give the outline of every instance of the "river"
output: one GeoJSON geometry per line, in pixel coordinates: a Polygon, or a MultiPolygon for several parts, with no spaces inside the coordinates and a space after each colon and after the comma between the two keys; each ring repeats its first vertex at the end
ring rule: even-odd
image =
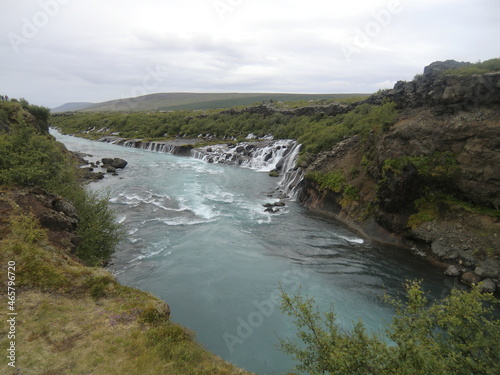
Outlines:
{"type": "Polygon", "coordinates": [[[87,160],[96,161],[103,157],[119,157],[128,161],[129,165],[116,176],[107,175],[104,180],[88,185],[92,189],[109,193],[118,221],[126,225],[127,237],[120,245],[109,268],[121,283],[150,292],[166,301],[172,309],[171,319],[195,331],[198,341],[211,351],[238,366],[260,374],[280,374],[291,370],[294,364],[290,358],[278,350],[278,337],[285,338],[294,335],[294,325],[275,305],[280,286],[288,293],[300,292],[315,299],[322,309],[333,303],[340,325],[347,328],[361,318],[370,331],[381,331],[393,315],[393,310],[379,298],[385,293],[393,295],[403,291],[402,284],[406,279],[424,279],[424,287],[435,297],[443,296],[452,285],[441,273],[407,250],[379,245],[361,237],[334,220],[310,212],[296,202],[289,201],[284,209],[276,214],[266,213],[262,204],[277,201],[269,196],[277,190],[276,180],[265,173],[239,167],[208,163],[194,158],[151,152],[67,136],[51,131],[70,150],[92,154],[87,160]]]}

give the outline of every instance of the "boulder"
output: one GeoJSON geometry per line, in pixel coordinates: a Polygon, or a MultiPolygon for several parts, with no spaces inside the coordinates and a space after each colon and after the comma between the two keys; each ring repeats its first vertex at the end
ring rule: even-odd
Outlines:
{"type": "Polygon", "coordinates": [[[78,219],[77,213],[76,209],[72,203],[65,199],[58,197],[53,201],[52,205],[55,210],[63,213],[68,216],[73,218],[78,219]]]}
{"type": "Polygon", "coordinates": [[[479,283],[480,279],[480,277],[476,274],[473,272],[467,272],[463,274],[461,278],[461,281],[467,285],[471,286],[479,283]]]}
{"type": "Polygon", "coordinates": [[[119,169],[123,169],[129,163],[123,159],[119,158],[115,158],[110,165],[115,168],[119,169]]]}
{"type": "Polygon", "coordinates": [[[490,278],[495,279],[499,277],[499,273],[500,265],[496,262],[493,260],[486,260],[481,263],[475,268],[474,272],[478,275],[483,278],[490,278]]]}
{"type": "Polygon", "coordinates": [[[450,276],[456,276],[460,275],[460,271],[457,266],[453,265],[450,265],[444,272],[445,275],[450,276]]]}
{"type": "Polygon", "coordinates": [[[116,168],[112,166],[108,165],[106,168],[107,172],[110,173],[114,173],[116,172],[116,168]]]}
{"type": "Polygon", "coordinates": [[[494,293],[496,290],[496,286],[495,284],[492,280],[488,278],[480,282],[478,285],[479,290],[484,293],[494,293]]]}
{"type": "Polygon", "coordinates": [[[104,158],[101,160],[103,165],[112,165],[112,164],[114,160],[115,159],[109,158],[104,158]]]}

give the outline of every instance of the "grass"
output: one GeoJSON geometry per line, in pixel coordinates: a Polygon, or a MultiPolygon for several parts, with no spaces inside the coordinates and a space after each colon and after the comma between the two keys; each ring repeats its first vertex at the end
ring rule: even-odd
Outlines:
{"type": "MultiPolygon", "coordinates": [[[[2,374],[90,374],[101,375],[128,374],[133,375],[182,374],[248,374],[208,352],[194,340],[194,334],[169,320],[163,308],[164,303],[150,294],[118,284],[112,275],[102,268],[84,266],[70,257],[65,249],[56,248],[49,243],[46,231],[41,228],[33,216],[10,212],[11,220],[2,224],[8,228],[0,228],[5,234],[0,241],[0,264],[16,261],[16,307],[17,315],[16,348],[16,369],[10,368],[3,362],[2,374]]],[[[0,348],[9,348],[10,341],[7,336],[7,325],[1,324],[0,329],[0,348]]],[[[5,271],[1,277],[5,286],[7,275],[5,271]]],[[[7,306],[6,299],[2,294],[1,303],[7,306]]]]}
{"type": "Polygon", "coordinates": [[[130,99],[120,99],[91,105],[81,111],[90,112],[102,112],[106,111],[115,112],[161,111],[207,110],[259,104],[264,101],[299,102],[305,102],[310,105],[309,101],[318,102],[324,100],[331,100],[358,97],[364,94],[297,94],[275,93],[158,93],[130,99]]]}
{"type": "Polygon", "coordinates": [[[446,207],[448,211],[461,210],[471,213],[489,216],[495,218],[500,218],[500,210],[481,206],[466,202],[450,195],[442,193],[435,192],[433,193],[427,193],[422,197],[418,199],[413,203],[418,212],[410,216],[408,223],[409,228],[415,229],[423,223],[434,221],[440,217],[439,207],[446,207]]]}
{"type": "Polygon", "coordinates": [[[487,60],[483,62],[477,62],[477,63],[462,67],[448,70],[443,73],[445,75],[456,75],[469,76],[477,74],[483,74],[492,72],[496,72],[500,71],[500,58],[495,58],[493,59],[487,60]]]}

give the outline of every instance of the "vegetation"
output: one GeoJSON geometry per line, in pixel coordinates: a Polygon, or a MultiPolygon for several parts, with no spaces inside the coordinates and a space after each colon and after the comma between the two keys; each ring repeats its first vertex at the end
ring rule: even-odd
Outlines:
{"type": "Polygon", "coordinates": [[[500,58],[496,58],[488,60],[483,62],[479,62],[462,67],[448,70],[443,73],[445,75],[459,75],[468,76],[476,74],[483,74],[492,72],[496,72],[500,71],[500,58]]]}
{"type": "Polygon", "coordinates": [[[389,171],[397,175],[410,166],[416,169],[417,173],[421,176],[445,179],[454,177],[458,172],[458,168],[456,159],[456,155],[451,152],[436,152],[428,156],[403,156],[398,158],[385,160],[381,170],[385,176],[389,171]]]}
{"type": "Polygon", "coordinates": [[[284,102],[305,102],[309,105],[315,103],[332,100],[341,100],[358,96],[361,94],[295,94],[273,93],[159,93],[133,98],[121,99],[95,104],[89,103],[83,107],[82,111],[101,112],[129,112],[152,111],[188,111],[247,106],[261,103],[271,101],[275,103],[284,102]]]}
{"type": "MultiPolygon", "coordinates": [[[[161,301],[147,293],[119,285],[112,275],[103,269],[86,267],[68,256],[67,251],[51,245],[47,230],[43,229],[33,215],[20,212],[13,202],[9,202],[9,190],[3,190],[0,196],[0,207],[7,202],[15,209],[9,211],[7,222],[0,220],[0,262],[5,265],[15,260],[16,290],[23,291],[16,300],[16,311],[22,312],[21,329],[16,330],[16,368],[9,367],[3,362],[2,374],[18,374],[20,370],[30,374],[83,374],[110,375],[114,374],[153,375],[166,373],[175,375],[194,374],[247,374],[208,352],[194,341],[192,333],[180,326],[170,322],[161,301]]],[[[0,328],[0,347],[9,348],[8,325],[2,324],[0,328]]],[[[7,271],[1,278],[2,283],[7,284],[7,271]]]]}
{"type": "Polygon", "coordinates": [[[386,336],[368,333],[362,322],[355,324],[352,331],[345,331],[336,326],[334,308],[325,313],[320,312],[313,299],[309,299],[296,295],[292,297],[283,292],[281,307],[286,314],[294,318],[298,331],[299,343],[292,340],[281,340],[281,349],[292,356],[299,362],[297,369],[310,374],[371,374],[376,375],[461,374],[465,375],[478,374],[492,375],[500,372],[500,353],[497,348],[500,337],[500,321],[494,315],[494,306],[499,303],[492,294],[481,294],[476,287],[469,291],[452,290],[450,295],[441,300],[430,303],[419,283],[414,281],[405,283],[406,293],[406,300],[386,298],[396,309],[396,314],[390,326],[385,331],[386,336]]]}
{"type": "MultiPolygon", "coordinates": [[[[82,260],[88,265],[101,265],[109,259],[119,238],[119,229],[105,199],[101,199],[81,188],[70,154],[48,134],[40,123],[43,119],[38,107],[19,102],[0,103],[0,118],[2,125],[0,132],[0,263],[15,268],[16,311],[22,312],[14,338],[8,334],[8,324],[0,325],[0,348],[10,348],[12,340],[16,341],[16,367],[10,367],[3,361],[2,374],[83,374],[110,375],[114,374],[151,375],[166,373],[175,375],[192,374],[247,374],[208,352],[193,340],[193,333],[170,321],[168,309],[163,302],[147,293],[120,285],[110,273],[102,268],[84,266],[82,260]],[[42,188],[61,195],[73,203],[79,216],[78,234],[84,240],[76,249],[77,259],[63,241],[54,240],[65,231],[51,230],[42,227],[29,200],[17,200],[29,195],[33,188],[42,188]]],[[[7,286],[7,271],[1,277],[1,282],[7,286]]]]}
{"type": "Polygon", "coordinates": [[[81,236],[83,240],[76,250],[76,254],[89,265],[95,266],[104,264],[109,260],[120,237],[120,227],[115,223],[113,214],[108,205],[107,199],[99,198],[94,194],[80,187],[76,170],[69,155],[62,145],[58,144],[45,130],[43,109],[21,100],[21,103],[0,103],[0,112],[6,113],[9,120],[8,126],[0,135],[0,185],[38,187],[60,195],[73,202],[80,220],[77,234],[81,236]],[[39,120],[29,111],[33,111],[41,120],[39,120]]]}
{"type": "Polygon", "coordinates": [[[219,111],[209,111],[205,113],[183,111],[168,113],[134,113],[130,114],[108,113],[79,113],[57,116],[52,119],[52,126],[59,128],[65,133],[69,133],[90,138],[97,138],[107,135],[118,135],[125,138],[144,138],[160,140],[176,137],[197,137],[201,134],[211,134],[221,138],[228,137],[243,138],[252,133],[260,137],[271,134],[278,138],[285,138],[295,139],[304,144],[304,151],[315,153],[330,149],[335,143],[355,134],[366,135],[370,132],[380,132],[396,121],[397,111],[393,103],[388,103],[381,106],[362,104],[349,113],[332,117],[326,115],[296,116],[279,112],[269,115],[245,112],[235,114],[223,113],[219,111]]]}

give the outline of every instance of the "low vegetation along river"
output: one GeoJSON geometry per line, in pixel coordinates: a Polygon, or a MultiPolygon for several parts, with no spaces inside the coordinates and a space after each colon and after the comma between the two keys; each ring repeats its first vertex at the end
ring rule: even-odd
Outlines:
{"type": "Polygon", "coordinates": [[[402,283],[409,278],[424,278],[423,286],[437,297],[444,295],[451,286],[442,274],[408,251],[378,245],[361,238],[335,221],[309,212],[297,203],[291,201],[279,214],[266,213],[263,204],[276,201],[268,196],[277,189],[276,180],[261,172],[243,168],[209,163],[193,158],[175,156],[84,140],[54,133],[71,150],[92,154],[87,159],[95,161],[103,157],[122,157],[130,163],[118,176],[107,176],[104,180],[90,185],[92,189],[109,192],[118,220],[126,226],[127,236],[117,251],[110,267],[121,283],[151,292],[170,304],[173,320],[193,330],[203,345],[226,360],[258,374],[279,374],[292,369],[293,361],[278,350],[278,337],[284,338],[294,334],[294,325],[275,305],[280,286],[287,292],[298,292],[313,297],[323,309],[334,304],[339,324],[347,328],[361,318],[370,330],[380,331],[391,318],[394,312],[379,298],[385,293],[393,295],[402,291],[402,283]]]}

